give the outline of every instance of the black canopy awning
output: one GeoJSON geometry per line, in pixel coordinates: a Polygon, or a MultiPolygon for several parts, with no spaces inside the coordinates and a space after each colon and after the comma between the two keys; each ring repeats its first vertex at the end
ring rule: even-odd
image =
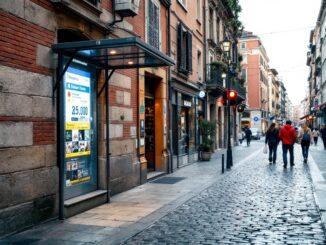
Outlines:
{"type": "Polygon", "coordinates": [[[148,67],[170,66],[175,65],[175,61],[155,48],[136,37],[127,37],[129,38],[109,39],[96,40],[60,43],[52,45],[52,50],[56,53],[90,63],[98,67],[110,69],[124,69],[148,67]]]}

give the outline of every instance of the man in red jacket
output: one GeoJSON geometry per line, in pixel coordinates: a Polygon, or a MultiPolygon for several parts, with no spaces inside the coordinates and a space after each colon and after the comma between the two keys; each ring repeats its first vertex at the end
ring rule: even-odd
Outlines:
{"type": "Polygon", "coordinates": [[[291,126],[292,122],[289,120],[287,120],[285,126],[282,127],[279,133],[279,137],[282,142],[283,158],[284,168],[288,167],[287,166],[287,151],[289,151],[290,155],[290,163],[291,167],[294,166],[294,157],[293,150],[294,144],[296,141],[296,133],[295,129],[291,126]]]}

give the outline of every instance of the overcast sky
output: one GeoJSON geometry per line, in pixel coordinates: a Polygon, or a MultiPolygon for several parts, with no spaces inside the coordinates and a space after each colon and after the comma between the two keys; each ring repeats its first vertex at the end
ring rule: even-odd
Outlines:
{"type": "Polygon", "coordinates": [[[299,104],[301,100],[305,98],[305,92],[308,85],[307,80],[309,73],[309,69],[306,65],[306,61],[309,41],[310,32],[315,26],[321,4],[321,0],[240,0],[240,4],[242,8],[240,19],[245,27],[245,31],[251,31],[260,37],[270,60],[270,67],[275,68],[278,72],[280,77],[284,83],[290,99],[294,105],[299,104]]]}

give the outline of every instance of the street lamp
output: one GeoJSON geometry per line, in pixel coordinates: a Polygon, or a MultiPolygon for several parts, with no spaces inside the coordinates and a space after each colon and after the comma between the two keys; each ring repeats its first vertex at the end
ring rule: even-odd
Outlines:
{"type": "MultiPolygon", "coordinates": [[[[231,113],[230,106],[230,98],[228,98],[227,101],[227,141],[227,151],[226,168],[229,169],[233,166],[232,150],[231,145],[231,133],[230,116],[231,118],[230,111],[231,113]]],[[[230,88],[229,70],[230,54],[230,48],[231,44],[227,37],[225,37],[222,43],[222,45],[223,51],[226,56],[227,60],[227,65],[226,80],[227,90],[229,94],[230,88]]]]}

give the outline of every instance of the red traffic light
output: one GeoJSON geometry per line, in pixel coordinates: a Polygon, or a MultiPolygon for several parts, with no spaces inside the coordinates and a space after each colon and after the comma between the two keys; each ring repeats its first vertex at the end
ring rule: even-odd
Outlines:
{"type": "Polygon", "coordinates": [[[234,90],[229,90],[228,93],[228,99],[231,100],[235,100],[237,97],[237,92],[234,90]]]}

